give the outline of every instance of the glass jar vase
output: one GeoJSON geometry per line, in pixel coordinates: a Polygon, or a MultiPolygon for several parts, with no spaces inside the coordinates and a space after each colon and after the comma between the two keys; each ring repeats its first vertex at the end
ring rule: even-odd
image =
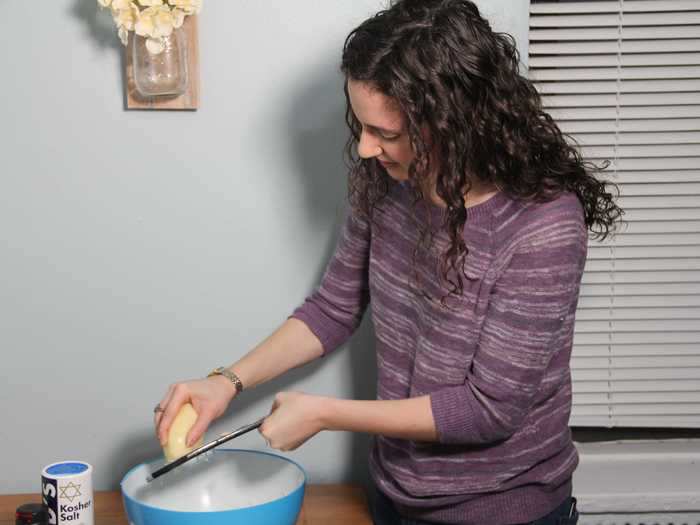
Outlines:
{"type": "Polygon", "coordinates": [[[140,95],[145,97],[160,96],[177,96],[186,92],[188,80],[188,62],[187,35],[182,28],[174,29],[171,35],[162,38],[163,47],[162,51],[156,54],[149,50],[146,44],[148,39],[134,34],[133,53],[133,74],[135,86],[140,95]]]}

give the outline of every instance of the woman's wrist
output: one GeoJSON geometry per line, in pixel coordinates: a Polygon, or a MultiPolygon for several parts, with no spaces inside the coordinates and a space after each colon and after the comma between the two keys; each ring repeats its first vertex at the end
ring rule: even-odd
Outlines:
{"type": "Polygon", "coordinates": [[[225,393],[226,397],[229,402],[235,398],[238,393],[236,386],[228,379],[226,377],[219,375],[214,375],[209,377],[205,379],[212,382],[222,389],[225,393]]]}
{"type": "Polygon", "coordinates": [[[241,380],[237,374],[230,368],[225,367],[221,366],[216,368],[209,373],[206,377],[219,376],[223,376],[233,384],[236,390],[236,393],[240,393],[243,389],[243,385],[241,380]]]}
{"type": "Polygon", "coordinates": [[[318,420],[321,430],[328,431],[341,430],[338,426],[338,422],[336,416],[339,412],[339,405],[342,400],[330,397],[319,397],[318,410],[317,409],[318,420]]]}

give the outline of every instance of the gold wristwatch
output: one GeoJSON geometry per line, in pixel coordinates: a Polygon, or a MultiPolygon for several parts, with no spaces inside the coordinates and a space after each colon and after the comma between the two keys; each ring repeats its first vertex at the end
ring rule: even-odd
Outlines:
{"type": "Polygon", "coordinates": [[[243,389],[243,385],[239,377],[233,372],[227,368],[223,367],[218,367],[211,371],[207,376],[208,377],[220,375],[230,380],[234,385],[236,390],[236,394],[239,394],[243,389]]]}

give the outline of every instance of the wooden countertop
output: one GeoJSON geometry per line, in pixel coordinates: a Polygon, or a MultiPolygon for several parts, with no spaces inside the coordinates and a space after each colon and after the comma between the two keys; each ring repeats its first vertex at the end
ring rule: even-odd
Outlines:
{"type": "MultiPolygon", "coordinates": [[[[372,521],[367,505],[365,493],[361,487],[352,485],[307,485],[303,504],[297,525],[327,525],[331,523],[335,525],[371,525],[372,521]]],[[[129,525],[124,513],[120,492],[95,492],[95,525],[129,525]]],[[[15,511],[18,506],[25,503],[41,501],[39,494],[0,495],[0,525],[15,525],[15,511]]]]}

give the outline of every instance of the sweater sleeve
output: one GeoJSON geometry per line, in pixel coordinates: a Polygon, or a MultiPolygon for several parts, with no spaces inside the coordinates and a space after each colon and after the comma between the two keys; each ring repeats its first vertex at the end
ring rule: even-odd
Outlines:
{"type": "Polygon", "coordinates": [[[348,340],[360,323],[369,301],[368,273],[371,232],[370,223],[349,212],[343,227],[334,252],[328,264],[320,285],[310,297],[289,316],[303,321],[319,339],[323,346],[323,356],[327,355],[348,340]]]}
{"type": "MultiPolygon", "coordinates": [[[[587,233],[581,208],[577,206],[558,207],[528,224],[519,239],[511,259],[493,286],[477,349],[463,386],[450,386],[431,394],[431,404],[440,442],[451,444],[484,444],[506,439],[521,427],[538,393],[545,373],[562,374],[567,371],[549,369],[553,356],[559,352],[570,351],[573,337],[574,318],[587,249],[587,233]]],[[[557,360],[554,366],[568,367],[568,360],[557,360]]]]}

